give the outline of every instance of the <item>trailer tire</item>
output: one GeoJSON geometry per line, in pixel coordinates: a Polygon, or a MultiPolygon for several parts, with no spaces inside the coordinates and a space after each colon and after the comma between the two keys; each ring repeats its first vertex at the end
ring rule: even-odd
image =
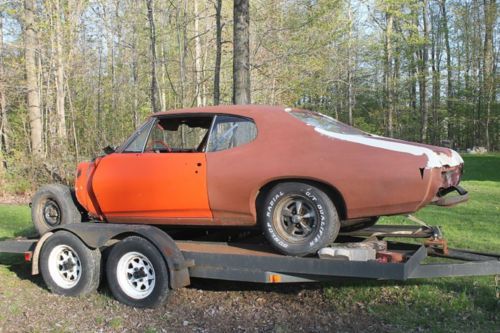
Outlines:
{"type": "Polygon", "coordinates": [[[101,255],[99,249],[90,249],[77,237],[71,233],[66,231],[58,231],[47,239],[42,247],[40,255],[40,269],[44,280],[48,288],[54,293],[66,296],[82,296],[92,293],[97,290],[100,281],[101,261],[101,255]]]}
{"type": "Polygon", "coordinates": [[[162,304],[167,298],[169,294],[169,275],[166,263],[162,255],[155,246],[145,239],[137,236],[130,236],[114,245],[109,254],[106,265],[106,274],[108,285],[114,297],[119,301],[127,305],[140,308],[153,308],[162,304]]]}
{"type": "Polygon", "coordinates": [[[337,211],[331,199],[320,189],[307,183],[293,182],[279,183],[271,189],[267,195],[261,210],[260,215],[264,235],[275,248],[284,254],[296,256],[303,256],[315,253],[320,249],[333,243],[339,232],[340,223],[337,211]]]}
{"type": "Polygon", "coordinates": [[[74,194],[68,186],[57,184],[50,184],[42,187],[36,192],[32,199],[31,208],[31,216],[36,230],[41,235],[53,228],[62,225],[81,222],[82,217],[75,201],[74,194]]]}

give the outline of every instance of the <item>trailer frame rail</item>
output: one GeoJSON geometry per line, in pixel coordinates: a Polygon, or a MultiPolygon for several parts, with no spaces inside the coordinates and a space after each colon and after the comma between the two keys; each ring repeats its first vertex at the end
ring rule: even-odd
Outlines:
{"type": "MultiPolygon", "coordinates": [[[[319,281],[326,281],[342,278],[355,278],[383,280],[402,280],[422,278],[465,276],[500,275],[500,254],[481,253],[477,251],[448,248],[445,240],[436,240],[422,244],[388,241],[388,250],[404,254],[406,261],[397,263],[388,263],[375,260],[363,261],[353,261],[330,259],[322,259],[315,257],[294,257],[282,255],[275,252],[264,242],[250,241],[221,242],[193,240],[189,241],[173,240],[167,234],[152,226],[140,225],[125,225],[93,223],[68,226],[58,229],[71,232],[78,236],[83,242],[91,247],[102,247],[113,245],[109,241],[113,235],[136,233],[147,239],[151,238],[155,244],[163,244],[158,238],[160,234],[170,239],[178,254],[174,263],[171,273],[188,269],[189,276],[183,278],[184,282],[173,283],[172,288],[177,288],[189,284],[189,277],[265,283],[277,283],[319,281]],[[440,257],[444,262],[425,262],[428,257],[440,257]]],[[[25,254],[25,259],[30,260],[37,247],[39,239],[16,239],[0,241],[0,253],[16,253],[25,254]]],[[[397,226],[377,226],[369,229],[379,238],[394,237],[398,234],[397,226]]],[[[413,233],[416,238],[422,238],[423,233],[430,235],[437,229],[433,227],[427,229],[419,227],[410,228],[406,226],[401,228],[403,237],[409,237],[413,233]]],[[[346,235],[351,239],[363,240],[368,236],[366,231],[346,235]]],[[[168,260],[168,251],[165,251],[166,260],[168,260]]],[[[33,266],[37,268],[37,263],[33,262],[33,266]]]]}

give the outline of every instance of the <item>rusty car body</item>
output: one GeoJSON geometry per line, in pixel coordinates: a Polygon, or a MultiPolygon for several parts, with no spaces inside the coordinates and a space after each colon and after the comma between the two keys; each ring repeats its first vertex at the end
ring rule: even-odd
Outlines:
{"type": "Polygon", "coordinates": [[[214,227],[218,226],[261,227],[275,247],[287,254],[304,255],[315,251],[333,241],[342,227],[375,222],[378,216],[412,213],[429,204],[450,205],[467,200],[467,193],[458,186],[463,168],[463,161],[459,154],[450,149],[371,135],[315,112],[271,106],[222,106],[176,110],[154,114],[121,146],[111,153],[78,165],[75,190],[77,200],[90,216],[103,222],[214,227]],[[455,190],[460,194],[451,198],[445,195],[455,190]]]}

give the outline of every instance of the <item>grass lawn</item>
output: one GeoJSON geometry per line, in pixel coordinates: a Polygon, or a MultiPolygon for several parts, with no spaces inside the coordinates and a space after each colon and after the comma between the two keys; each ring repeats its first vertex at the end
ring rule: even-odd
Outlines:
{"type": "MultiPolygon", "coordinates": [[[[442,278],[401,282],[371,282],[361,281],[354,283],[344,282],[326,287],[325,292],[335,303],[339,302],[344,308],[362,307],[388,324],[397,325],[399,331],[464,332],[500,332],[500,300],[496,295],[500,288],[495,286],[495,277],[452,278],[442,278]]],[[[472,249],[500,254],[500,153],[487,155],[464,155],[465,171],[462,186],[469,191],[469,202],[450,208],[428,206],[414,215],[431,225],[443,226],[444,235],[451,247],[472,249]]],[[[379,223],[402,224],[411,223],[405,217],[384,217],[379,223]]]]}
{"type": "MultiPolygon", "coordinates": [[[[402,282],[360,281],[352,282],[344,281],[325,285],[324,292],[333,305],[331,311],[345,312],[361,309],[389,325],[389,330],[405,332],[411,331],[452,332],[500,332],[500,301],[495,294],[499,289],[495,287],[495,280],[492,276],[473,278],[443,278],[402,282]]],[[[500,249],[500,154],[470,155],[464,157],[466,168],[462,185],[470,192],[470,202],[452,208],[428,207],[414,215],[430,224],[442,226],[451,247],[468,248],[498,253],[500,249]]],[[[0,205],[0,239],[30,235],[34,233],[30,220],[30,214],[28,206],[0,205]]],[[[0,280],[7,271],[5,265],[20,261],[19,257],[0,255],[0,280]]],[[[380,223],[412,223],[401,217],[383,218],[380,223]]]]}

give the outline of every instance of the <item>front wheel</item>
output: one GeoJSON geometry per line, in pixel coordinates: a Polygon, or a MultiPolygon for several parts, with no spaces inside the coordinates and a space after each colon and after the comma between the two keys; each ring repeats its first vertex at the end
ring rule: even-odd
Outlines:
{"type": "Polygon", "coordinates": [[[333,243],[338,234],[340,227],[340,223],[336,208],[330,199],[323,191],[316,187],[305,183],[292,182],[275,185],[268,193],[261,211],[261,219],[264,234],[270,243],[278,250],[286,255],[301,256],[315,253],[320,249],[333,243]]]}

